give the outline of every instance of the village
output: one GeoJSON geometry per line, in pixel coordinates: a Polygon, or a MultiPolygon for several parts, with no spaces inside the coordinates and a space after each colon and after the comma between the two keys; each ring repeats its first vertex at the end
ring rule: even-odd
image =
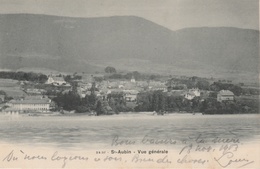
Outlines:
{"type": "Polygon", "coordinates": [[[106,74],[95,74],[75,73],[70,75],[61,73],[57,74],[51,73],[47,75],[32,73],[36,78],[27,80],[24,78],[30,73],[23,73],[19,80],[13,76],[6,76],[8,72],[1,73],[0,76],[2,83],[15,83],[11,85],[16,85],[16,89],[7,88],[4,84],[0,85],[0,109],[3,114],[27,114],[31,115],[48,114],[86,113],[90,115],[103,115],[116,114],[124,112],[154,112],[159,115],[167,113],[184,113],[182,112],[194,113],[199,112],[204,114],[243,113],[258,113],[258,108],[259,90],[245,87],[242,83],[233,85],[231,80],[219,80],[195,77],[177,76],[144,76],[138,72],[132,72],[125,75],[114,72],[109,72],[106,74]],[[18,89],[20,92],[13,92],[18,89]]]}

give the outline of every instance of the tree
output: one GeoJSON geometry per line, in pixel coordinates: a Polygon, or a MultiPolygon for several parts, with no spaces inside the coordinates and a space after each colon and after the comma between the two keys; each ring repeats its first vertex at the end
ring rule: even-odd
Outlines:
{"type": "Polygon", "coordinates": [[[82,105],[81,104],[81,100],[79,95],[71,91],[68,91],[70,92],[64,94],[60,93],[57,97],[53,98],[53,100],[58,106],[64,108],[62,109],[70,111],[72,110],[76,110],[78,106],[82,105]]]}
{"type": "Polygon", "coordinates": [[[97,104],[96,108],[97,116],[103,114],[102,105],[101,101],[98,101],[97,104]]]}
{"type": "Polygon", "coordinates": [[[197,82],[196,87],[202,90],[208,90],[210,85],[209,86],[209,82],[205,80],[201,80],[197,82]]]}
{"type": "Polygon", "coordinates": [[[95,93],[96,87],[95,88],[96,84],[94,81],[92,84],[91,90],[90,88],[91,94],[86,96],[85,101],[86,99],[87,103],[91,109],[93,109],[97,101],[97,98],[95,93]]]}
{"type": "Polygon", "coordinates": [[[116,73],[116,69],[113,67],[112,67],[109,66],[105,68],[105,72],[110,74],[115,73],[116,73]]]}
{"type": "Polygon", "coordinates": [[[0,95],[2,95],[7,96],[6,92],[2,90],[0,90],[0,95]]]}

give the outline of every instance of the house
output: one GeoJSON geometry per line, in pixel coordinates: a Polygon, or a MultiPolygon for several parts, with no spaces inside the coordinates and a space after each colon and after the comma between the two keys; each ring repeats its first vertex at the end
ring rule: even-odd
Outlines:
{"type": "Polygon", "coordinates": [[[166,92],[168,87],[166,85],[164,82],[154,81],[150,81],[149,84],[148,89],[153,91],[157,91],[158,90],[166,92]]]}
{"type": "Polygon", "coordinates": [[[131,83],[135,83],[136,81],[133,75],[130,81],[131,83]]]}
{"type": "Polygon", "coordinates": [[[195,98],[197,96],[192,92],[187,92],[184,97],[188,100],[191,100],[195,98]]]}
{"type": "Polygon", "coordinates": [[[66,85],[67,84],[63,77],[51,76],[49,76],[47,81],[46,84],[52,84],[57,86],[66,85]]]}
{"type": "Polygon", "coordinates": [[[37,97],[28,97],[23,99],[17,100],[12,100],[7,103],[8,108],[7,108],[3,111],[7,113],[12,113],[17,112],[22,113],[34,111],[39,112],[49,112],[50,110],[51,100],[47,98],[37,97]]]}
{"type": "Polygon", "coordinates": [[[189,89],[189,90],[184,96],[186,99],[191,100],[195,98],[195,97],[199,97],[200,95],[200,90],[196,88],[197,89],[189,89]]]}
{"type": "Polygon", "coordinates": [[[222,102],[223,101],[230,100],[234,100],[234,93],[228,90],[222,90],[218,92],[217,97],[217,101],[222,102]]]}
{"type": "Polygon", "coordinates": [[[194,93],[195,96],[198,97],[200,96],[200,90],[197,88],[194,89],[193,87],[193,89],[189,89],[189,93],[194,93]]]}
{"type": "Polygon", "coordinates": [[[119,85],[117,81],[113,81],[111,82],[107,82],[107,88],[112,89],[114,89],[118,88],[118,84],[119,85]]]}
{"type": "MultiPolygon", "coordinates": [[[[40,89],[26,89],[26,93],[29,95],[40,95],[44,92],[40,89]]],[[[46,91],[45,90],[45,92],[46,92],[46,91]]]]}
{"type": "Polygon", "coordinates": [[[136,90],[124,90],[123,92],[125,93],[125,97],[126,101],[131,102],[133,102],[137,100],[137,94],[140,93],[136,90]]]}
{"type": "Polygon", "coordinates": [[[78,87],[82,88],[80,89],[84,91],[85,90],[90,90],[92,86],[92,83],[88,82],[90,83],[79,82],[78,85],[78,87]]]}

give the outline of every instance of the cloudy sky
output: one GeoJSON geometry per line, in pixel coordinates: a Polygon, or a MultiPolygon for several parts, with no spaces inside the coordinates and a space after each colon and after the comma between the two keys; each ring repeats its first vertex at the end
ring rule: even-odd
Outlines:
{"type": "Polygon", "coordinates": [[[142,17],[173,30],[189,27],[202,27],[200,26],[217,27],[222,26],[229,27],[233,27],[255,29],[259,30],[259,0],[0,0],[0,13],[25,13],[46,14],[63,16],[84,17],[124,16],[130,15],[142,17]]]}

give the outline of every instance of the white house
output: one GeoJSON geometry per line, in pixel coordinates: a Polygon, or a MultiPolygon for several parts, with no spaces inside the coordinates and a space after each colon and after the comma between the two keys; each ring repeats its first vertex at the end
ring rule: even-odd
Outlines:
{"type": "Polygon", "coordinates": [[[47,81],[46,84],[51,84],[59,86],[64,85],[66,85],[67,84],[63,77],[49,76],[47,81]]]}
{"type": "Polygon", "coordinates": [[[197,88],[193,89],[195,88],[189,90],[190,93],[195,93],[193,94],[197,97],[201,96],[199,95],[201,94],[199,89],[197,88]]]}
{"type": "Polygon", "coordinates": [[[192,92],[187,92],[184,96],[187,100],[191,100],[195,98],[197,96],[192,92]]]}
{"type": "Polygon", "coordinates": [[[201,95],[200,90],[196,88],[197,89],[189,89],[189,90],[184,96],[186,99],[191,100],[195,98],[195,97],[199,97],[201,95]]]}
{"type": "Polygon", "coordinates": [[[234,93],[228,90],[221,90],[217,95],[217,101],[222,102],[223,101],[230,100],[234,100],[234,93]]]}
{"type": "Polygon", "coordinates": [[[130,81],[133,83],[137,82],[136,81],[133,75],[130,81]]]}

